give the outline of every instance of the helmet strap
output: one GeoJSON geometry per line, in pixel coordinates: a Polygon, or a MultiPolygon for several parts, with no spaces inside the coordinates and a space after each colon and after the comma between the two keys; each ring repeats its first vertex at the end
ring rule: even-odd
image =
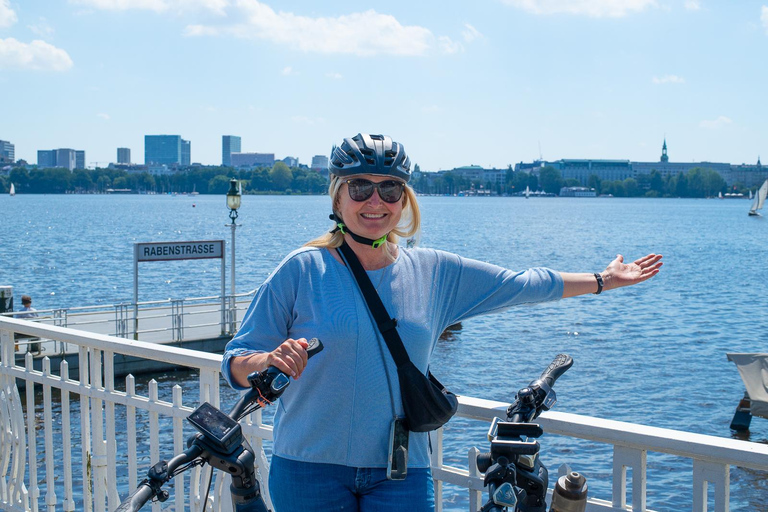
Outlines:
{"type": "Polygon", "coordinates": [[[328,217],[336,223],[336,227],[329,233],[334,233],[339,231],[343,234],[349,234],[354,241],[363,245],[368,245],[375,249],[376,249],[384,245],[387,240],[388,233],[378,239],[372,239],[361,236],[351,232],[338,216],[334,212],[328,217]]]}

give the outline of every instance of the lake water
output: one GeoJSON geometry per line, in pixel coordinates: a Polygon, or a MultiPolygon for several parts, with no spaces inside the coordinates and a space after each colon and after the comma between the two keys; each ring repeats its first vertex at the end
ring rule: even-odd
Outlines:
{"type": "MultiPolygon", "coordinates": [[[[422,244],[515,269],[544,265],[561,271],[600,271],[620,252],[629,261],[653,251],[665,255],[661,275],[638,286],[541,305],[527,306],[465,322],[462,330],[438,346],[432,369],[455,393],[507,401],[559,352],[570,353],[576,365],[557,384],[560,411],[726,437],[731,436],[728,426],[744,387],[733,364],[726,361],[725,352],[768,352],[768,319],[765,314],[768,249],[768,219],[747,217],[747,200],[647,199],[483,198],[422,197],[422,244]]],[[[37,309],[113,303],[132,299],[132,248],[134,242],[223,239],[229,244],[230,230],[224,196],[0,196],[5,220],[0,247],[0,285],[13,285],[18,309],[21,294],[31,294],[37,309]]],[[[330,227],[327,197],[245,196],[237,230],[237,291],[254,290],[287,253],[330,227]]],[[[219,294],[221,268],[216,260],[190,262],[148,263],[140,265],[140,301],[219,294]]],[[[610,453],[589,443],[544,436],[542,459],[553,472],[564,461],[588,476],[591,496],[607,499],[610,493],[610,453]]],[[[648,455],[648,506],[658,511],[690,509],[690,464],[675,457],[648,455]]],[[[768,490],[765,475],[732,467],[731,510],[768,509],[768,490]]],[[[485,448],[484,427],[456,419],[447,426],[448,449],[473,445],[485,448]]],[[[768,443],[768,421],[754,418],[750,440],[768,443]]],[[[452,492],[445,510],[467,510],[464,493],[452,492]]],[[[465,455],[453,455],[448,459],[463,464],[465,455]]]]}

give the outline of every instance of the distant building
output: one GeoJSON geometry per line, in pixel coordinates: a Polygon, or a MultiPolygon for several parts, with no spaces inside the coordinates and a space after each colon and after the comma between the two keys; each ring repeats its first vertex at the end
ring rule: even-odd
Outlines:
{"type": "Polygon", "coordinates": [[[117,163],[122,164],[131,165],[131,153],[130,148],[117,148],[117,163]]]}
{"type": "Polygon", "coordinates": [[[299,167],[299,159],[295,157],[292,157],[288,156],[284,158],[283,157],[282,162],[283,162],[290,167],[295,168],[299,167]]]}
{"type": "Polygon", "coordinates": [[[310,166],[311,170],[319,171],[328,170],[329,158],[325,155],[316,155],[312,157],[312,162],[310,166]]]}
{"type": "Polygon", "coordinates": [[[580,187],[562,187],[559,193],[560,197],[596,197],[596,192],[594,188],[580,187]]]}
{"type": "Polygon", "coordinates": [[[498,169],[494,168],[490,169],[486,169],[480,166],[474,165],[470,165],[452,169],[449,172],[467,179],[471,182],[478,182],[482,187],[489,183],[493,186],[498,187],[504,187],[506,176],[506,169],[498,169]]]}
{"type": "Polygon", "coordinates": [[[191,158],[191,143],[183,139],[178,135],[145,135],[145,164],[150,165],[154,164],[161,165],[177,166],[182,165],[189,165],[191,158]]]}
{"type": "Polygon", "coordinates": [[[720,163],[716,162],[669,162],[668,147],[664,138],[660,160],[655,162],[634,162],[626,160],[578,159],[563,159],[555,161],[542,161],[538,160],[531,163],[521,162],[515,165],[515,172],[528,172],[537,175],[542,168],[548,166],[559,170],[563,179],[576,179],[584,186],[589,186],[589,176],[595,175],[602,181],[622,181],[628,178],[636,178],[641,175],[647,175],[655,171],[659,173],[662,178],[683,174],[695,168],[709,169],[719,173],[729,187],[737,183],[749,188],[760,185],[768,176],[768,168],[762,167],[759,160],[756,165],[720,163]]]}
{"type": "Polygon", "coordinates": [[[191,142],[183,139],[181,139],[181,166],[189,166],[191,163],[191,142]]]}
{"type": "Polygon", "coordinates": [[[15,145],[7,141],[0,140],[0,163],[13,163],[15,160],[15,145]]]}
{"type": "Polygon", "coordinates": [[[56,167],[63,168],[70,170],[85,168],[85,151],[66,148],[60,148],[53,150],[38,150],[38,167],[47,168],[52,168],[56,167]]]}
{"type": "Polygon", "coordinates": [[[222,138],[222,165],[228,167],[232,166],[231,157],[232,153],[241,153],[241,137],[232,135],[224,135],[222,138]]]}
{"type": "Polygon", "coordinates": [[[274,153],[231,153],[231,167],[246,167],[250,168],[259,167],[270,167],[274,165],[275,161],[274,153]]]}

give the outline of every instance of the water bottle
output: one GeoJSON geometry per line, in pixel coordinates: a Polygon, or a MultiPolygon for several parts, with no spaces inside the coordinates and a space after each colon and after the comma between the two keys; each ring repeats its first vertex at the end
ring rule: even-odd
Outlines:
{"type": "Polygon", "coordinates": [[[587,498],[587,487],[586,478],[580,474],[567,468],[567,472],[557,480],[554,491],[550,512],[584,512],[586,508],[587,498]]]}

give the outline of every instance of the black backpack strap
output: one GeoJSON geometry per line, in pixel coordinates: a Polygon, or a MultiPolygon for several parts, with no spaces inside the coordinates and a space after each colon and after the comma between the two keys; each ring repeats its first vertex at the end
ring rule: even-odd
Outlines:
{"type": "Polygon", "coordinates": [[[353,274],[379,329],[398,368],[410,362],[410,359],[396,328],[397,320],[390,317],[377,292],[371,281],[353,250],[352,250],[344,240],[339,250],[353,274]]]}

